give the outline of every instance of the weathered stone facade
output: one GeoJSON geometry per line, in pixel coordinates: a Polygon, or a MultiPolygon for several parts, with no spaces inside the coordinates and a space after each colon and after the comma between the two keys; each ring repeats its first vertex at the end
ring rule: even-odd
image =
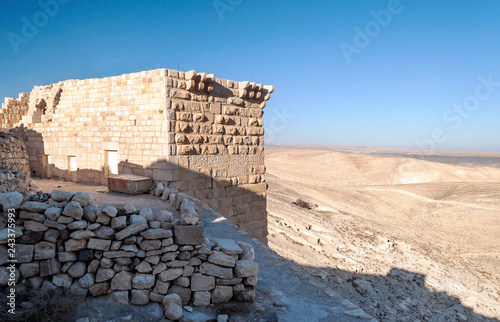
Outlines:
{"type": "Polygon", "coordinates": [[[99,79],[69,80],[46,86],[36,86],[30,94],[22,94],[19,99],[7,99],[2,109],[4,117],[0,119],[0,127],[6,127],[25,141],[28,151],[32,173],[44,177],[50,176],[91,183],[105,183],[108,173],[131,174],[149,176],[156,182],[167,182],[171,186],[203,201],[257,238],[265,239],[267,233],[265,168],[264,164],[263,109],[275,87],[259,84],[218,79],[212,74],[158,69],[149,71],[99,79]],[[113,171],[114,164],[109,163],[116,158],[117,171],[113,171]]]}
{"type": "Polygon", "coordinates": [[[26,146],[22,140],[8,133],[0,132],[0,193],[16,191],[22,193],[25,197],[38,191],[38,187],[34,181],[30,177],[28,156],[26,146]]]}
{"type": "Polygon", "coordinates": [[[29,94],[27,93],[21,93],[18,98],[5,98],[5,101],[2,105],[2,109],[0,109],[0,127],[10,128],[20,121],[21,117],[26,114],[28,110],[29,94]]]}
{"type": "Polygon", "coordinates": [[[21,139],[14,136],[8,133],[0,132],[0,169],[18,169],[26,171],[29,171],[29,164],[27,151],[26,147],[24,143],[21,139]]]}

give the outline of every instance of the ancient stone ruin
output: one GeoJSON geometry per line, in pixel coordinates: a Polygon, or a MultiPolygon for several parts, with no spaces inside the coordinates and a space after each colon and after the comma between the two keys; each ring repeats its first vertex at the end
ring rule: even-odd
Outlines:
{"type": "Polygon", "coordinates": [[[17,268],[13,274],[8,268],[9,246],[8,228],[0,229],[0,287],[6,287],[10,277],[33,288],[41,288],[45,291],[58,287],[67,289],[81,298],[110,294],[114,301],[123,304],[146,305],[151,301],[162,303],[167,318],[178,321],[183,315],[183,305],[205,306],[233,301],[254,301],[259,266],[254,261],[254,249],[250,244],[229,239],[209,239],[204,236],[204,224],[200,219],[204,210],[210,209],[198,200],[185,194],[172,191],[171,203],[181,214],[180,218],[174,219],[174,214],[165,210],[155,213],[149,208],[137,210],[132,203],[120,208],[94,205],[92,195],[88,193],[55,190],[50,194],[35,195],[31,198],[39,201],[23,201],[23,196],[19,192],[0,193],[0,202],[4,209],[16,210],[19,214],[15,231],[15,256],[17,268]]]}
{"type": "Polygon", "coordinates": [[[22,140],[8,133],[0,132],[0,193],[17,191],[21,193],[26,197],[37,192],[38,188],[37,184],[30,177],[28,156],[26,146],[22,140]]]}
{"type": "Polygon", "coordinates": [[[167,69],[158,69],[98,79],[68,80],[46,86],[37,86],[29,93],[23,93],[17,98],[7,98],[0,112],[0,126],[23,139],[26,145],[32,174],[43,177],[56,177],[74,181],[105,184],[110,176],[130,174],[152,178],[154,183],[163,182],[173,188],[199,199],[260,240],[265,241],[267,236],[265,167],[262,112],[275,87],[254,83],[217,79],[214,74],[199,73],[195,71],[183,72],[167,69]]]}

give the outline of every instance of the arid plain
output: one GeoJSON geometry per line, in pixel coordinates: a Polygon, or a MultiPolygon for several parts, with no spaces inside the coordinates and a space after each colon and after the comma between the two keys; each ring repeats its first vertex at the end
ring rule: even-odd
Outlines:
{"type": "Polygon", "coordinates": [[[376,318],[383,320],[486,320],[500,318],[500,154],[462,153],[445,153],[430,155],[419,155],[416,151],[344,148],[335,147],[321,150],[295,146],[291,148],[271,147],[266,150],[267,181],[269,185],[268,196],[269,246],[282,256],[293,261],[316,284],[332,297],[345,297],[376,318]],[[299,197],[318,206],[308,210],[293,204],[299,197]]]}

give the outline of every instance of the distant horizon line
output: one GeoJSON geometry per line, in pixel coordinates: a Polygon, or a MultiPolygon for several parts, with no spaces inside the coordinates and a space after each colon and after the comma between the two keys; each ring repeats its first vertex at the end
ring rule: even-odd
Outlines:
{"type": "Polygon", "coordinates": [[[462,150],[461,151],[453,150],[436,150],[432,151],[415,148],[399,148],[391,147],[369,146],[343,145],[337,144],[286,144],[264,143],[265,148],[276,149],[280,148],[287,149],[295,148],[298,149],[305,149],[320,150],[336,152],[343,152],[388,153],[402,153],[422,155],[438,155],[458,153],[465,154],[483,154],[494,155],[500,157],[500,150],[495,152],[462,150]],[[372,149],[372,152],[367,150],[372,149]]]}

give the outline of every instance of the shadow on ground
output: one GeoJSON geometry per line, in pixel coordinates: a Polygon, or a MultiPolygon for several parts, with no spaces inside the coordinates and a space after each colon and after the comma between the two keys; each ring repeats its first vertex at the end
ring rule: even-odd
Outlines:
{"type": "MultiPolygon", "coordinates": [[[[254,304],[234,303],[195,310],[215,314],[244,315],[251,320],[278,321],[353,321],[377,319],[388,321],[412,321],[416,320],[433,321],[494,321],[496,320],[477,314],[454,297],[441,292],[433,292],[425,287],[425,276],[395,268],[386,276],[364,275],[354,275],[350,272],[333,269],[332,275],[350,275],[349,280],[360,295],[360,303],[356,305],[342,298],[342,294],[336,293],[336,282],[325,278],[314,277],[310,272],[316,270],[332,270],[315,263],[308,266],[301,266],[278,255],[264,244],[236,227],[233,223],[237,223],[243,229],[252,229],[252,216],[256,216],[249,204],[255,202],[266,202],[265,195],[236,186],[232,186],[230,181],[218,180],[212,171],[201,173],[194,172],[186,168],[178,167],[182,183],[178,183],[176,187],[181,191],[194,192],[194,196],[210,205],[214,209],[232,209],[225,213],[226,219],[214,212],[203,213],[203,219],[206,224],[206,235],[210,238],[230,238],[248,242],[254,245],[260,269],[257,291],[257,299],[254,304]],[[381,292],[389,294],[393,306],[384,310],[385,315],[381,314],[380,304],[370,301],[371,294],[381,292]],[[223,189],[232,196],[239,196],[231,204],[222,206],[215,192],[219,189],[223,189]],[[250,210],[245,215],[244,210],[250,210]]],[[[22,138],[27,145],[33,174],[45,176],[48,166],[53,176],[78,181],[78,178],[89,177],[95,178],[97,182],[102,182],[104,171],[89,169],[78,169],[75,178],[66,169],[57,169],[52,165],[43,163],[45,154],[42,135],[33,130],[21,127],[10,131],[22,138]]],[[[125,307],[121,309],[107,299],[100,298],[82,302],[75,317],[90,316],[99,316],[99,320],[117,319],[118,312],[131,312],[137,320],[147,321],[147,310],[125,307]]],[[[139,200],[142,196],[123,195],[120,199],[115,194],[115,205],[119,206],[139,200]]],[[[147,167],[134,165],[135,169],[141,167],[145,176],[167,161],[159,161],[147,167]]],[[[163,202],[157,199],[147,201],[150,204],[163,202]]],[[[121,167],[125,172],[131,167],[121,167]]],[[[262,229],[268,229],[266,224],[262,229]]],[[[167,203],[163,203],[167,209],[167,203]]]]}

